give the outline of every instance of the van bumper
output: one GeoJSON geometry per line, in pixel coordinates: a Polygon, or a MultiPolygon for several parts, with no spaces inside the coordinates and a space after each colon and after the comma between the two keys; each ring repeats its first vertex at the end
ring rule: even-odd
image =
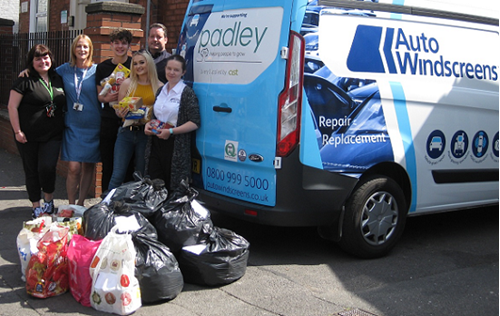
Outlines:
{"type": "Polygon", "coordinates": [[[310,226],[327,226],[337,224],[342,208],[358,181],[357,175],[348,176],[302,165],[293,154],[283,160],[282,169],[276,170],[277,188],[276,204],[273,208],[228,197],[199,188],[195,188],[199,193],[198,199],[207,209],[256,223],[277,226],[297,227],[310,226]]]}

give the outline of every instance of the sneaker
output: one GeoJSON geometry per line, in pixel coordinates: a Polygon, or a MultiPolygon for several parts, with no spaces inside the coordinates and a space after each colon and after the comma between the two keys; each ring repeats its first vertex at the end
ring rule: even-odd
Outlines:
{"type": "Polygon", "coordinates": [[[48,202],[45,201],[43,208],[43,213],[49,214],[50,215],[54,213],[54,201],[52,200],[48,202]]]}
{"type": "Polygon", "coordinates": [[[35,219],[41,216],[44,212],[42,208],[43,207],[37,207],[32,210],[32,219],[35,219]]]}

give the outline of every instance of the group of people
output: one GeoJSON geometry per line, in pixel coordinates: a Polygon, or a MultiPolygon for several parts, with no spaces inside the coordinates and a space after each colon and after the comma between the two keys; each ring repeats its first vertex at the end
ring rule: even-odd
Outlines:
{"type": "Polygon", "coordinates": [[[164,25],[156,23],[150,26],[148,40],[148,50],[140,50],[129,55],[132,38],[131,32],[126,29],[117,29],[109,35],[113,57],[99,64],[93,63],[93,47],[91,39],[83,34],[76,37],[71,46],[71,61],[55,68],[53,57],[49,48],[41,44],[33,46],[27,55],[27,68],[14,83],[10,93],[8,107],[10,120],[16,142],[23,164],[28,195],[33,207],[32,217],[54,213],[54,196],[57,160],[69,161],[66,185],[69,204],[83,205],[92,183],[96,162],[102,162],[102,188],[104,193],[130,180],[134,171],[154,179],[163,179],[168,192],[175,192],[180,189],[181,180],[190,178],[190,153],[191,135],[200,125],[200,115],[197,97],[192,89],[182,81],[186,66],[184,58],[179,55],[171,55],[166,51],[167,31],[164,25]],[[130,124],[124,124],[130,109],[111,106],[127,97],[140,97],[148,119],[133,120],[130,124]],[[130,76],[118,85],[104,93],[101,81],[110,76],[119,64],[130,70],[130,76]],[[165,123],[159,130],[148,118],[165,123]]]}

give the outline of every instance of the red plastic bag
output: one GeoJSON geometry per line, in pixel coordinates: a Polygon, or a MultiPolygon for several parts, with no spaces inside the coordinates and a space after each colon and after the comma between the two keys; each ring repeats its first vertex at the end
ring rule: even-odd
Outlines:
{"type": "Polygon", "coordinates": [[[30,259],[26,273],[26,287],[27,293],[35,297],[42,298],[47,298],[65,293],[68,289],[68,281],[67,248],[68,228],[52,225],[50,229],[39,241],[37,245],[38,253],[32,255],[30,259]]]}
{"type": "Polygon", "coordinates": [[[103,240],[93,241],[88,239],[80,235],[73,235],[69,245],[67,253],[69,269],[69,286],[71,293],[75,300],[84,306],[91,307],[90,298],[92,283],[92,279],[90,273],[90,266],[93,258],[102,241],[103,240]]]}

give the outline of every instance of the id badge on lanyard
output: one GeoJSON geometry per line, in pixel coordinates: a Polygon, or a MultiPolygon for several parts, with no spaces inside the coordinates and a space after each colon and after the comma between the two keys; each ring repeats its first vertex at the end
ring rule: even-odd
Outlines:
{"type": "Polygon", "coordinates": [[[42,78],[39,78],[39,80],[44,87],[48,92],[50,96],[51,101],[50,102],[47,106],[46,104],[46,109],[47,117],[54,117],[56,108],[56,106],[54,102],[53,90],[50,79],[49,80],[47,84],[42,78]]]}
{"type": "Polygon", "coordinates": [[[74,78],[75,88],[77,99],[73,106],[73,109],[80,112],[83,111],[83,104],[79,102],[79,99],[81,92],[86,73],[87,73],[88,68],[85,68],[84,72],[83,73],[82,78],[80,82],[78,82],[77,73],[77,69],[75,65],[74,72],[74,78]]]}

